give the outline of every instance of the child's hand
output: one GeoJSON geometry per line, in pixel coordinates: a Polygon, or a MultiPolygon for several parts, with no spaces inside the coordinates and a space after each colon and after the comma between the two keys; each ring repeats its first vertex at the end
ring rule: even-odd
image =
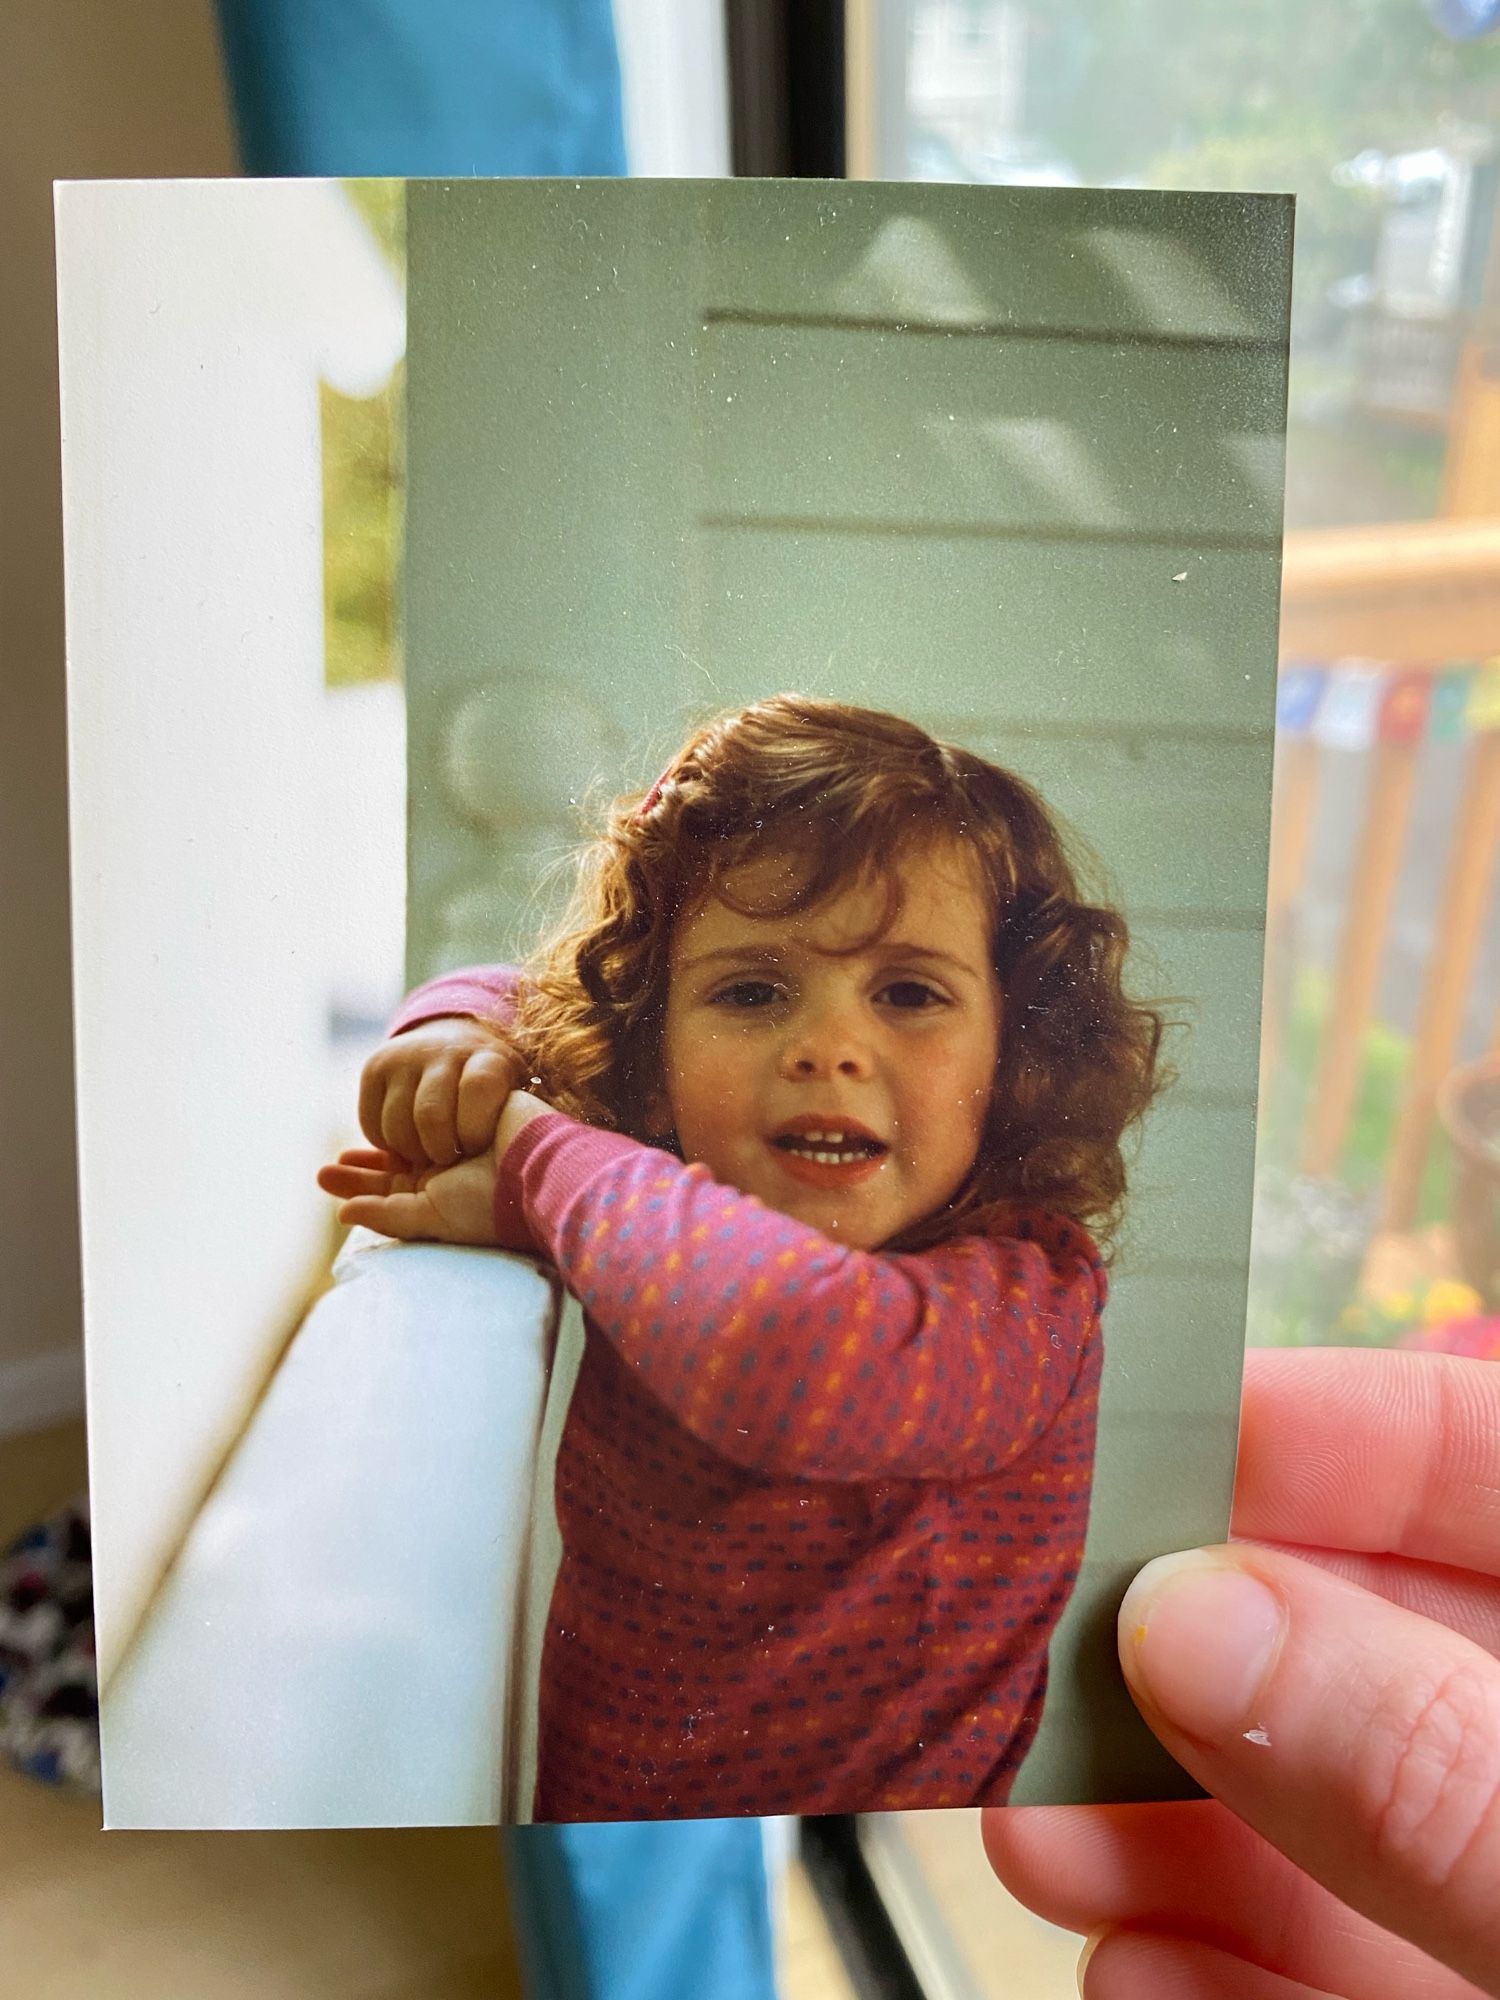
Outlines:
{"type": "Polygon", "coordinates": [[[368,1059],[360,1078],[359,1125],[375,1150],[395,1155],[416,1170],[428,1166],[447,1167],[462,1159],[482,1155],[491,1145],[505,1100],[525,1076],[526,1066],[507,1037],[470,1016],[450,1016],[425,1022],[388,1040],[368,1059]]]}
{"type": "Polygon", "coordinates": [[[337,1218],[341,1223],[366,1227],[399,1240],[494,1246],[500,1240],[495,1212],[496,1166],[492,1151],[441,1169],[428,1165],[416,1168],[386,1149],[349,1149],[318,1172],[318,1185],[341,1200],[337,1218]]]}
{"type": "Polygon", "coordinates": [[[516,1133],[550,1107],[527,1092],[511,1092],[500,1117],[492,1146],[479,1156],[442,1168],[426,1165],[415,1168],[388,1149],[350,1149],[318,1173],[319,1186],[339,1199],[338,1221],[351,1226],[364,1226],[395,1239],[497,1247],[533,1254],[538,1251],[518,1207],[497,1201],[498,1167],[516,1133]]]}

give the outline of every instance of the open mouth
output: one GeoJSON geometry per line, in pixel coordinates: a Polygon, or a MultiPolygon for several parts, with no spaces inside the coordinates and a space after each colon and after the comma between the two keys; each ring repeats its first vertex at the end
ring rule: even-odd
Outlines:
{"type": "Polygon", "coordinates": [[[774,1137],[771,1143],[781,1152],[800,1160],[830,1167],[846,1167],[864,1164],[881,1159],[889,1150],[886,1144],[873,1136],[855,1129],[831,1123],[826,1126],[784,1132],[774,1137]]]}

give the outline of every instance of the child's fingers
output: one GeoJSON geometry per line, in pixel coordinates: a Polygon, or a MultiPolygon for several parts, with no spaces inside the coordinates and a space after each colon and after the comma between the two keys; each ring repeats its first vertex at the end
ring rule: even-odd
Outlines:
{"type": "Polygon", "coordinates": [[[500,1114],[510,1093],[521,1080],[524,1066],[514,1051],[498,1048],[473,1052],[464,1064],[458,1083],[456,1110],[456,1134],[459,1151],[468,1157],[484,1152],[493,1141],[500,1114]]]}
{"type": "Polygon", "coordinates": [[[373,1147],[384,1147],[386,1143],[384,1128],[384,1108],[392,1073],[392,1057],[389,1049],[381,1049],[365,1064],[360,1077],[358,1105],[358,1117],[360,1128],[373,1147]]]}
{"type": "Polygon", "coordinates": [[[411,1105],[411,1119],[424,1158],[439,1166],[451,1165],[460,1155],[456,1129],[456,1105],[462,1056],[455,1054],[429,1060],[416,1086],[411,1105]]]}
{"type": "Polygon", "coordinates": [[[346,1148],[339,1153],[337,1164],[362,1167],[381,1167],[393,1172],[407,1170],[410,1163],[384,1147],[374,1148],[346,1148]]]}
{"type": "Polygon", "coordinates": [[[375,1142],[409,1160],[428,1158],[419,1135],[414,1114],[414,1101],[419,1077],[404,1069],[391,1074],[387,1079],[375,1142]]]}
{"type": "Polygon", "coordinates": [[[434,1234],[434,1217],[430,1202],[421,1194],[358,1195],[344,1201],[337,1212],[340,1223],[368,1228],[386,1236],[405,1241],[433,1240],[434,1234]]]}
{"type": "Polygon", "coordinates": [[[362,1196],[386,1196],[398,1191],[395,1177],[389,1169],[354,1167],[342,1164],[334,1164],[319,1169],[318,1184],[326,1192],[340,1199],[362,1196]]]}

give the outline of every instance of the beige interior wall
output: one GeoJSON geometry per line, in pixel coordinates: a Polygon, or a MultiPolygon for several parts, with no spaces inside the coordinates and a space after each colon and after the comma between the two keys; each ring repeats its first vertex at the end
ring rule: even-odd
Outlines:
{"type": "MultiPolygon", "coordinates": [[[[211,0],[162,0],[130,8],[89,0],[0,0],[0,632],[0,1239],[0,1430],[46,1420],[82,1397],[69,985],[62,585],[51,182],[60,178],[226,175],[235,162],[211,0]]],[[[150,1117],[150,1051],[141,1051],[141,1115],[150,1117]]]]}

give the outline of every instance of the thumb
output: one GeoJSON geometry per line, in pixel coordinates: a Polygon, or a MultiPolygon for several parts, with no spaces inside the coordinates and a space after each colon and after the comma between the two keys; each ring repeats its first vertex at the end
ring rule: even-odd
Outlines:
{"type": "Polygon", "coordinates": [[[1121,1658],[1133,1695],[1157,1735],[1196,1779],[1336,1896],[1496,1994],[1500,1986],[1500,1663],[1471,1641],[1318,1568],[1253,1544],[1168,1556],[1146,1565],[1127,1593],[1118,1621],[1121,1658]]]}

